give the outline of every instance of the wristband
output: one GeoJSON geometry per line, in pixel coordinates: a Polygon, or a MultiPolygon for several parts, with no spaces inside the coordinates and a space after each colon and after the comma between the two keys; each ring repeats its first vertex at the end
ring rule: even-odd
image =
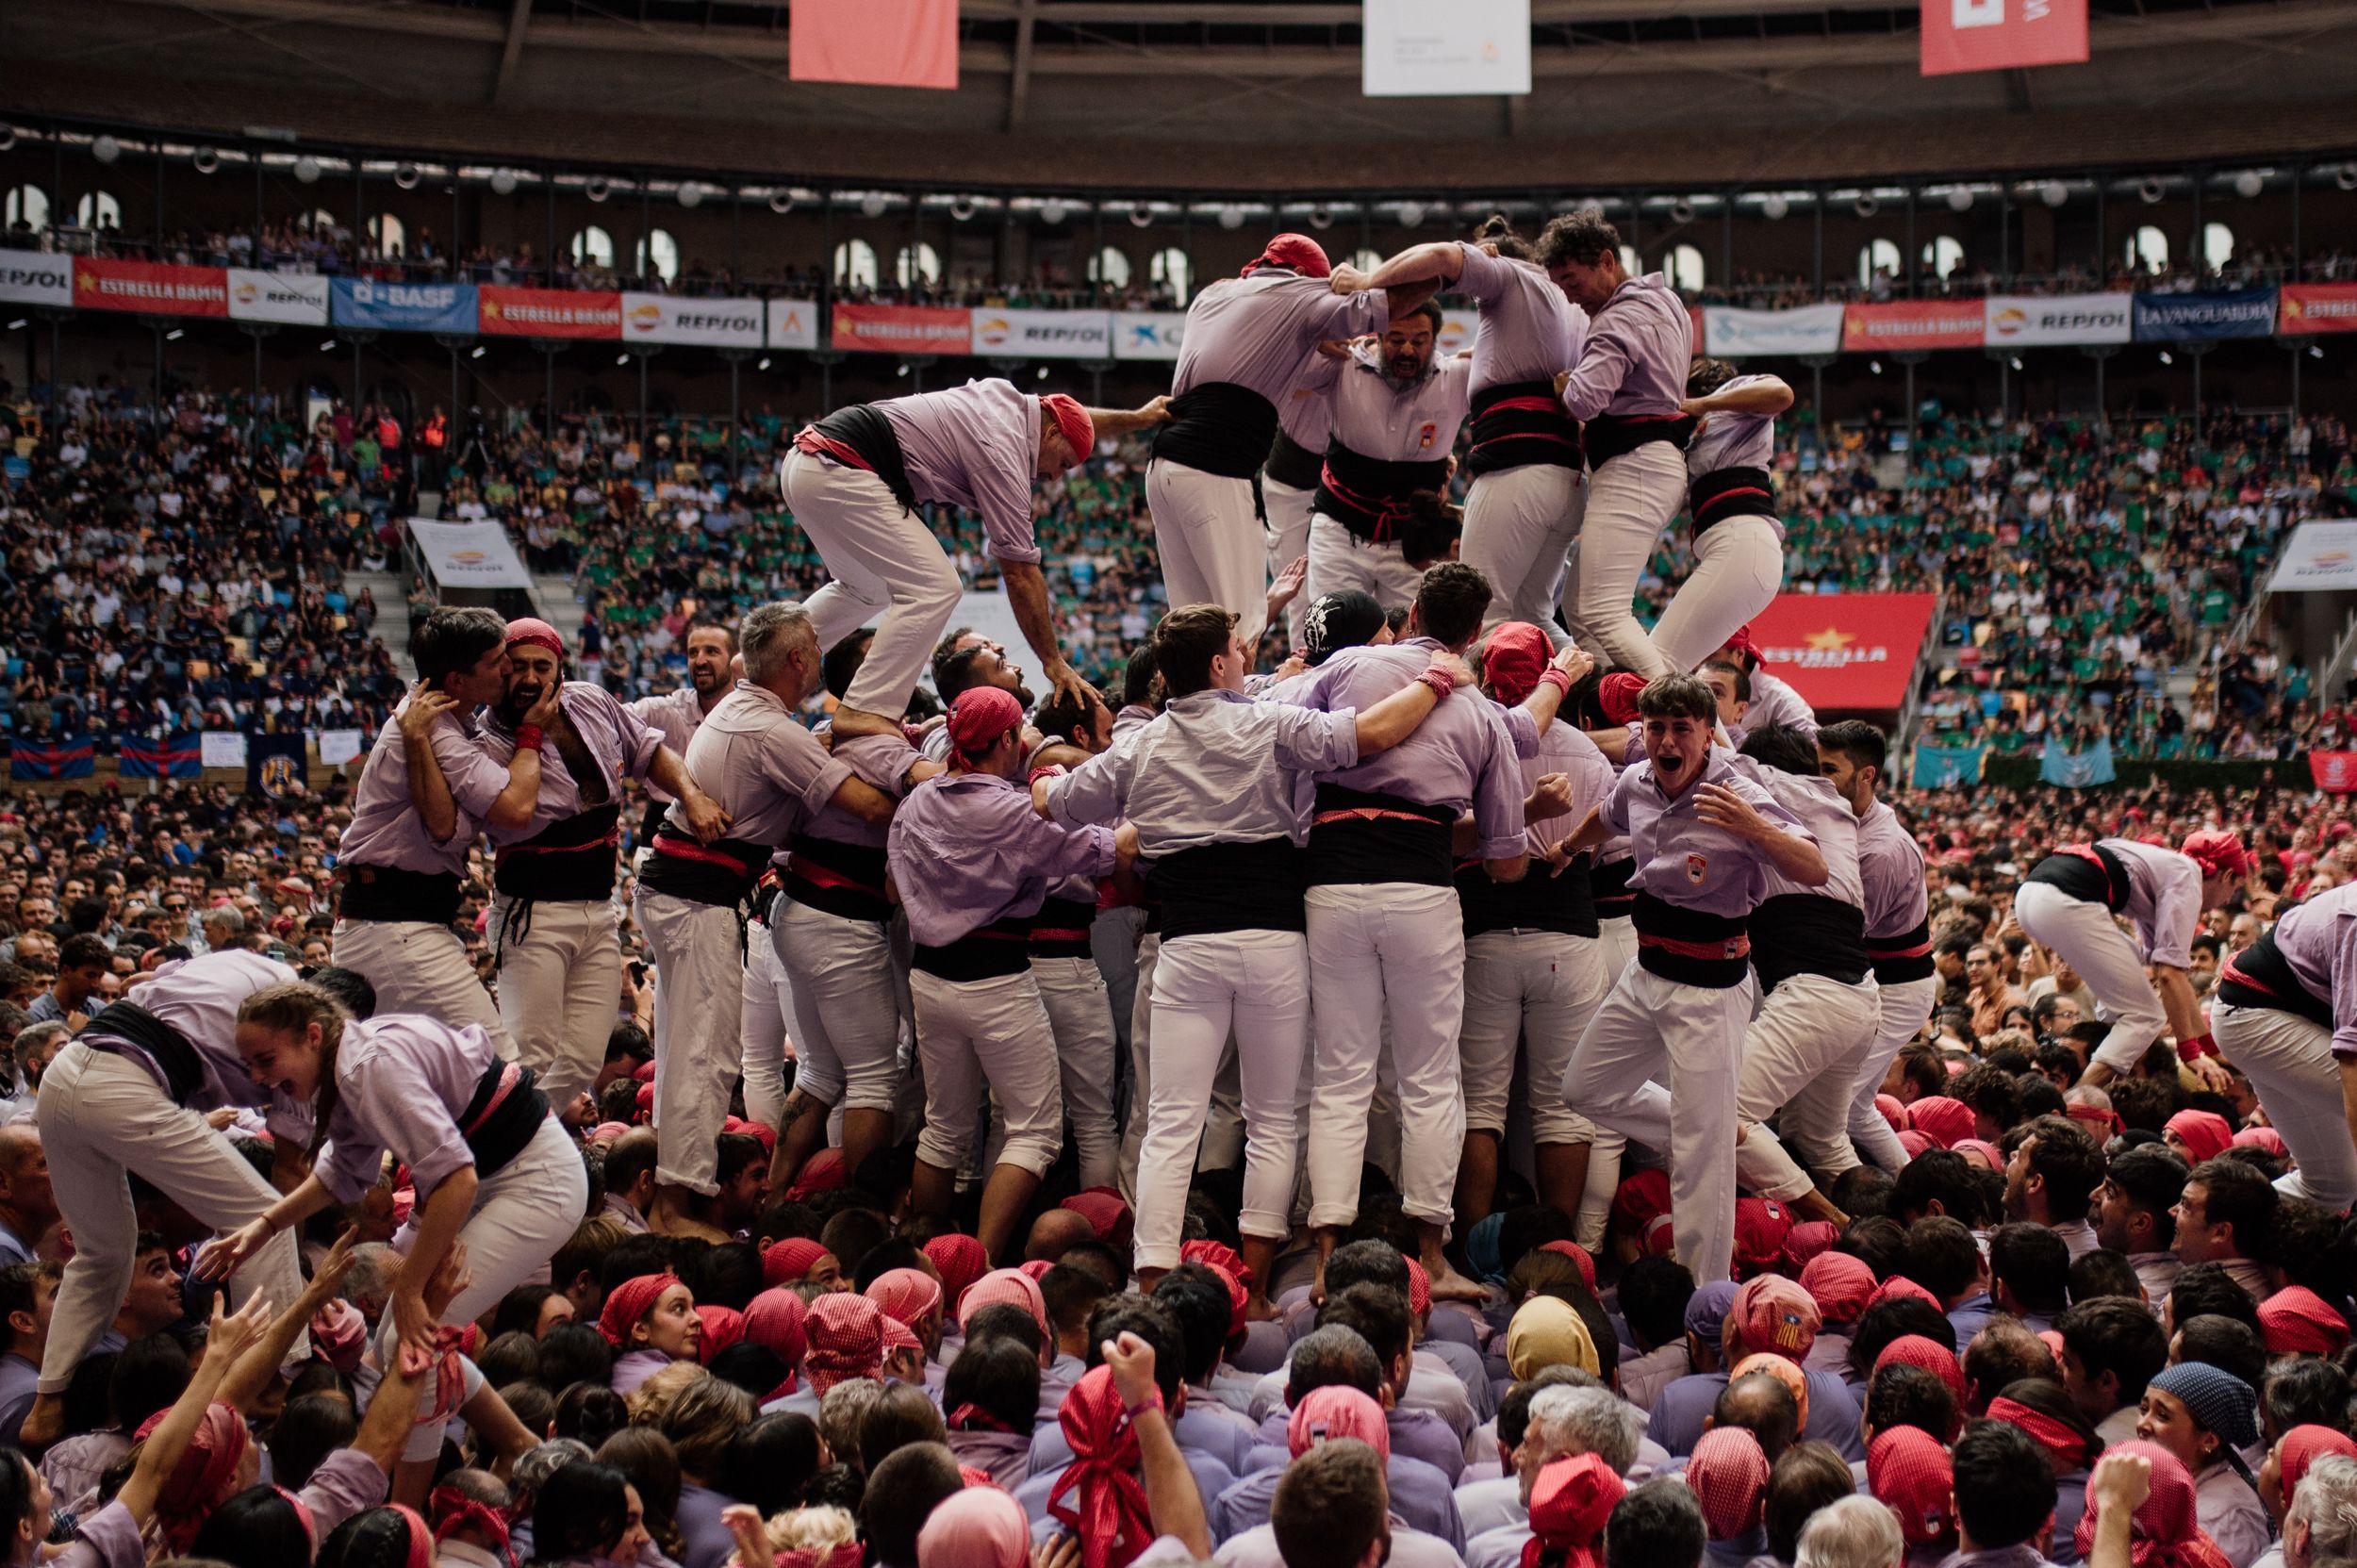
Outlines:
{"type": "Polygon", "coordinates": [[[516,747],[518,751],[540,751],[544,743],[544,733],[541,726],[535,724],[521,724],[516,730],[516,747]]]}
{"type": "Polygon", "coordinates": [[[1163,1411],[1164,1404],[1161,1392],[1157,1388],[1145,1398],[1125,1407],[1125,1419],[1132,1425],[1146,1413],[1163,1411]]]}
{"type": "Polygon", "coordinates": [[[1560,698],[1568,699],[1573,684],[1567,672],[1550,664],[1539,676],[1539,684],[1554,687],[1560,698]]]}
{"type": "Polygon", "coordinates": [[[1068,770],[1062,764],[1052,764],[1032,768],[1030,773],[1028,782],[1035,784],[1041,780],[1064,776],[1068,770]]]}
{"type": "Polygon", "coordinates": [[[1429,666],[1416,677],[1418,682],[1429,687],[1439,700],[1445,700],[1454,692],[1455,681],[1446,670],[1437,666],[1429,666]]]}
{"type": "Polygon", "coordinates": [[[2179,1041],[2176,1048],[2183,1062],[2190,1063],[2201,1056],[2217,1057],[2219,1053],[2213,1036],[2208,1032],[2179,1041]]]}

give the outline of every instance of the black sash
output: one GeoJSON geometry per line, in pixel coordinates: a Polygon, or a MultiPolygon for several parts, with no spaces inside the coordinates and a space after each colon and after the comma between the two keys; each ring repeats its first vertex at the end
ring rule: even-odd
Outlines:
{"type": "Polygon", "coordinates": [[[893,907],[885,895],[886,851],[882,849],[805,834],[796,834],[790,842],[792,857],[785,869],[784,885],[794,901],[846,918],[882,923],[890,920],[893,907]]]}
{"type": "Polygon", "coordinates": [[[473,1158],[478,1180],[488,1179],[520,1154],[536,1134],[550,1113],[545,1095],[536,1086],[532,1069],[494,1059],[483,1075],[457,1122],[473,1158]],[[500,1095],[501,1086],[511,1066],[518,1076],[503,1097],[500,1095]]]}
{"type": "Polygon", "coordinates": [[[117,1000],[101,1009],[86,1026],[82,1038],[92,1049],[112,1051],[115,1040],[130,1044],[149,1053],[164,1074],[167,1092],[173,1104],[185,1106],[203,1083],[205,1071],[201,1054],[180,1031],[142,1007],[126,1000],[117,1000]]]}
{"type": "Polygon", "coordinates": [[[1867,955],[1877,982],[1886,984],[1903,983],[1929,978],[1935,973],[1927,917],[1906,932],[1891,936],[1867,938],[1867,955]]]}
{"type": "Polygon", "coordinates": [[[1049,897],[1032,920],[1030,936],[1032,957],[1091,957],[1090,932],[1097,910],[1095,901],[1049,897]]]}
{"type": "Polygon", "coordinates": [[[905,509],[915,510],[916,502],[898,437],[888,420],[876,406],[863,404],[842,408],[816,421],[812,428],[829,442],[841,444],[865,461],[861,464],[883,482],[905,509]]]}
{"type": "Polygon", "coordinates": [[[1579,427],[1562,409],[1550,381],[1497,384],[1471,394],[1471,444],[1464,467],[1473,476],[1525,466],[1541,465],[1579,470],[1585,462],[1579,427]]]}
{"type": "Polygon", "coordinates": [[[524,900],[597,902],[610,899],[614,888],[621,805],[611,801],[552,822],[533,838],[496,850],[494,885],[500,893],[524,900]]]}
{"type": "Polygon", "coordinates": [[[1689,498],[1693,532],[1697,536],[1712,525],[1732,517],[1747,515],[1776,516],[1773,485],[1767,469],[1755,467],[1734,467],[1715,470],[1690,481],[1689,498]]]}
{"type": "Polygon", "coordinates": [[[1817,975],[1852,986],[1864,981],[1871,967],[1865,946],[1862,910],[1840,900],[1808,894],[1779,894],[1763,900],[1755,912],[1757,925],[1751,930],[1752,958],[1764,994],[1798,973],[1817,975]]]}
{"type": "Polygon", "coordinates": [[[1630,916],[1637,895],[1629,885],[1636,868],[1634,859],[1623,859],[1591,867],[1589,873],[1591,892],[1599,919],[1630,916]]]}
{"type": "Polygon", "coordinates": [[[1690,439],[1696,421],[1689,415],[1625,416],[1600,414],[1586,422],[1583,435],[1591,468],[1600,469],[1606,462],[1656,441],[1666,442],[1683,452],[1690,439]]]}
{"type": "Polygon", "coordinates": [[[1534,858],[1522,881],[1504,883],[1490,878],[1477,859],[1458,867],[1455,881],[1462,911],[1464,934],[1470,937],[1499,930],[1542,930],[1595,939],[1601,933],[1584,857],[1575,859],[1560,875],[1550,875],[1550,867],[1534,858]]]}
{"type": "Polygon", "coordinates": [[[639,876],[640,888],[693,901],[733,909],[749,900],[773,854],[770,846],[726,838],[705,845],[666,824],[657,834],[652,847],[654,851],[639,876]]]}
{"type": "Polygon", "coordinates": [[[1452,884],[1455,863],[1451,837],[1459,812],[1449,807],[1430,805],[1385,793],[1354,790],[1331,784],[1318,784],[1309,846],[1308,881],[1310,885],[1359,884],[1400,883],[1444,886],[1452,884]]]}
{"type": "Polygon", "coordinates": [[[1313,489],[1319,483],[1323,463],[1321,454],[1294,440],[1280,428],[1275,435],[1262,469],[1264,478],[1302,490],[1313,489]]]}
{"type": "Polygon", "coordinates": [[[1243,479],[1253,479],[1270,452],[1279,425],[1276,405],[1262,394],[1231,382],[1208,382],[1175,396],[1170,401],[1171,421],[1157,428],[1152,456],[1221,476],[1243,479]]]}
{"type": "Polygon", "coordinates": [[[420,922],[448,927],[456,917],[460,901],[460,878],[454,873],[418,873],[387,867],[347,863],[338,869],[342,884],[338,912],[344,919],[393,922],[420,922]]]}
{"type": "Polygon", "coordinates": [[[1749,975],[1751,948],[1746,918],[1722,916],[1673,905],[1647,892],[1640,891],[1632,913],[1639,938],[1639,962],[1646,971],[1674,982],[1722,990],[1740,985],[1749,975]]]}
{"type": "Polygon", "coordinates": [[[2331,1032],[2335,1026],[2330,997],[2319,998],[2304,984],[2281,953],[2270,932],[2250,947],[2223,962],[2217,986],[2218,999],[2233,1005],[2283,1012],[2305,1018],[2331,1032]]]}
{"type": "Polygon", "coordinates": [[[1430,461],[1388,461],[1366,457],[1336,440],[1329,443],[1317,483],[1314,510],[1343,525],[1354,537],[1370,542],[1396,541],[1409,517],[1406,498],[1418,491],[1439,491],[1447,481],[1447,457],[1430,461]]]}
{"type": "Polygon", "coordinates": [[[1247,930],[1306,931],[1302,851],[1288,838],[1274,838],[1253,842],[1212,844],[1168,853],[1152,862],[1146,930],[1168,941],[1187,936],[1247,930]]]}
{"type": "Polygon", "coordinates": [[[2127,870],[2118,854],[2098,844],[2066,845],[2038,864],[2024,881],[2049,884],[2082,901],[2101,903],[2115,915],[2125,909],[2133,887],[2127,870]]]}
{"type": "Polygon", "coordinates": [[[979,928],[953,942],[939,947],[915,946],[912,961],[913,967],[943,980],[959,982],[979,981],[1024,972],[1030,968],[1031,916],[1005,916],[979,928]]]}

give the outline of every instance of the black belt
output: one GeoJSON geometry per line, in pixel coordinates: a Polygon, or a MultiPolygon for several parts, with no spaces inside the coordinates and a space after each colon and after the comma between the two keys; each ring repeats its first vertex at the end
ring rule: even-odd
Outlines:
{"type": "Polygon", "coordinates": [[[1764,994],[1794,975],[1812,973],[1849,986],[1860,983],[1871,970],[1864,941],[1863,910],[1843,900],[1812,894],[1779,894],[1763,900],[1755,913],[1756,924],[1751,928],[1752,960],[1764,994]]]}
{"type": "Polygon", "coordinates": [[[1279,427],[1277,409],[1267,397],[1240,384],[1206,382],[1170,398],[1170,421],[1158,428],[1153,440],[1153,456],[1221,476],[1250,480],[1259,473],[1279,427]]]}
{"type": "Polygon", "coordinates": [[[1331,784],[1318,784],[1309,845],[1308,880],[1310,885],[1405,883],[1446,886],[1452,883],[1455,865],[1452,841],[1458,813],[1454,808],[1426,804],[1392,794],[1354,790],[1331,784]]]}
{"type": "Polygon", "coordinates": [[[1030,940],[1031,916],[1005,916],[981,927],[948,944],[935,947],[917,944],[913,950],[912,966],[921,972],[953,982],[974,982],[1026,972],[1030,965],[1030,940]]]}
{"type": "Polygon", "coordinates": [[[1551,381],[1497,384],[1474,392],[1470,398],[1471,443],[1465,464],[1468,473],[1475,476],[1519,467],[1538,465],[1579,470],[1586,464],[1579,427],[1562,409],[1551,381]]]}
{"type": "Polygon", "coordinates": [[[472,1096],[458,1119],[459,1129],[473,1157],[477,1180],[486,1180],[517,1158],[536,1136],[550,1113],[545,1095],[536,1087],[532,1068],[494,1060],[479,1080],[472,1096]]]}
{"type": "Polygon", "coordinates": [[[1697,536],[1722,520],[1742,515],[1776,516],[1772,478],[1764,467],[1734,467],[1714,470],[1689,482],[1689,502],[1692,531],[1697,536]]]}
{"type": "Polygon", "coordinates": [[[1413,516],[1407,498],[1420,491],[1437,491],[1447,482],[1448,458],[1410,462],[1379,460],[1359,454],[1337,439],[1328,444],[1317,483],[1315,509],[1364,542],[1392,542],[1399,538],[1413,516]]]}
{"type": "Polygon", "coordinates": [[[1593,939],[1601,934],[1585,858],[1576,858],[1558,875],[1549,875],[1549,868],[1535,859],[1521,881],[1501,883],[1489,876],[1478,860],[1459,865],[1454,878],[1462,912],[1464,933],[1469,937],[1501,930],[1541,930],[1593,939]]]}
{"type": "Polygon", "coordinates": [[[1891,936],[1868,936],[1866,946],[1868,958],[1877,982],[1887,984],[1904,983],[1929,978],[1936,972],[1932,958],[1928,917],[1907,931],[1891,936]]]}
{"type": "Polygon", "coordinates": [[[420,922],[447,927],[457,917],[462,884],[457,873],[418,873],[388,867],[346,863],[338,869],[342,885],[338,911],[344,919],[390,922],[420,922]]]}
{"type": "Polygon", "coordinates": [[[619,838],[620,802],[607,802],[552,822],[533,838],[496,850],[494,885],[501,894],[530,901],[604,901],[612,897],[616,874],[616,850],[619,838]]]}
{"type": "Polygon", "coordinates": [[[1640,891],[1632,913],[1639,938],[1639,964],[1649,972],[1667,980],[1706,988],[1723,989],[1740,985],[1750,973],[1751,946],[1746,918],[1722,916],[1673,905],[1648,892],[1640,891]]]}
{"type": "Polygon", "coordinates": [[[1166,942],[1188,936],[1250,930],[1306,931],[1302,851],[1287,837],[1246,842],[1211,844],[1167,853],[1152,861],[1146,930],[1166,942]]]}
{"type": "Polygon", "coordinates": [[[2115,915],[2125,909],[2133,887],[2124,864],[2116,853],[2098,844],[2066,845],[2038,864],[2024,881],[2051,885],[2081,901],[2101,903],[2115,915]]]}
{"type": "Polygon", "coordinates": [[[1319,482],[1324,461],[1321,454],[1297,442],[1280,428],[1274,437],[1262,470],[1264,479],[1277,482],[1300,490],[1313,489],[1319,482]]]}
{"type": "Polygon", "coordinates": [[[150,1054],[164,1074],[167,1092],[173,1104],[186,1106],[204,1082],[205,1067],[201,1054],[181,1032],[142,1007],[126,1000],[116,1000],[102,1008],[86,1026],[82,1038],[93,1049],[113,1052],[115,1041],[130,1044],[150,1054]]]}
{"type": "Polygon", "coordinates": [[[1681,414],[1653,416],[1599,414],[1586,422],[1583,435],[1591,468],[1600,469],[1606,462],[1656,441],[1666,442],[1682,451],[1688,445],[1696,423],[1692,416],[1681,414]]]}
{"type": "Polygon", "coordinates": [[[2330,998],[2319,998],[2303,983],[2283,955],[2270,932],[2248,948],[2224,961],[2220,970],[2217,990],[2218,999],[2239,1007],[2262,1008],[2291,1014],[2332,1031],[2336,1027],[2330,998]]]}
{"type": "Polygon", "coordinates": [[[1591,891],[1599,918],[1627,917],[1631,915],[1637,895],[1629,885],[1636,868],[1634,859],[1623,859],[1591,867],[1589,873],[1591,891]]]}

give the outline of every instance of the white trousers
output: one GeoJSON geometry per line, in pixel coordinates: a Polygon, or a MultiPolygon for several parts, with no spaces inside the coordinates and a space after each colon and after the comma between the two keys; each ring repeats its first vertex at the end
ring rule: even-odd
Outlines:
{"type": "Polygon", "coordinates": [[[1113,1186],[1118,1172],[1119,1146],[1113,1101],[1116,1041],[1107,987],[1093,957],[1033,957],[1031,969],[1049,1020],[1058,1057],[1063,1105],[1082,1187],[1113,1186]]]}
{"type": "MultiPolygon", "coordinates": [[[[1264,475],[1261,478],[1262,508],[1265,515],[1269,576],[1273,582],[1287,567],[1307,554],[1315,488],[1298,488],[1264,475]]],[[[1306,588],[1286,609],[1289,650],[1301,647],[1303,618],[1315,594],[1306,588]]]]}
{"type": "Polygon", "coordinates": [[[1566,1075],[1563,1093],[1571,1108],[1635,1141],[1669,1154],[1677,1257],[1702,1284],[1729,1278],[1734,1239],[1737,1088],[1742,1042],[1757,992],[1755,979],[1722,990],[1663,980],[1633,961],[1625,966],[1581,1039],[1566,1075]]]}
{"type": "Polygon", "coordinates": [[[530,907],[521,937],[512,933],[519,900],[503,895],[494,901],[488,936],[499,956],[499,1011],[516,1045],[518,1062],[532,1069],[552,1108],[560,1112],[595,1081],[617,1015],[622,963],[612,901],[535,901],[530,907]]]}
{"type": "Polygon", "coordinates": [[[1453,1188],[1466,1125],[1459,1051],[1464,1011],[1465,944],[1460,905],[1454,888],[1410,883],[1313,886],[1306,895],[1311,1000],[1317,1025],[1308,1159],[1313,1226],[1346,1226],[1355,1219],[1387,1020],[1396,1076],[1401,1131],[1400,1186],[1403,1211],[1413,1219],[1446,1225],[1452,1214],[1453,1188]]]}
{"type": "Polygon", "coordinates": [[[1661,536],[1685,502],[1687,471],[1682,452],[1667,441],[1652,441],[1607,461],[1593,471],[1576,561],[1563,586],[1563,605],[1568,619],[1588,647],[1602,647],[1616,668],[1652,678],[1671,671],[1671,667],[1633,614],[1635,589],[1661,536]]]}
{"type": "Polygon", "coordinates": [[[1148,464],[1146,489],[1170,608],[1206,602],[1220,604],[1239,616],[1237,634],[1245,649],[1254,649],[1266,621],[1267,540],[1255,511],[1250,480],[1214,474],[1159,458],[1148,464]]]}
{"type": "Polygon", "coordinates": [[[1880,1022],[1879,991],[1871,976],[1854,986],[1814,973],[1788,976],[1765,997],[1746,1033],[1738,1083],[1738,1115],[1744,1136],[1736,1152],[1739,1183],[1763,1197],[1788,1202],[1807,1195],[1815,1185],[1799,1160],[1829,1178],[1858,1164],[1847,1138],[1852,1087],[1861,1065],[1873,1050],[1880,1022]],[[1782,1138],[1764,1124],[1782,1110],[1782,1138]]]}
{"type": "Polygon", "coordinates": [[[1616,977],[1637,955],[1639,946],[1632,916],[1623,916],[1599,919],[1600,935],[1599,940],[1607,977],[1616,977]]]}
{"type": "Polygon", "coordinates": [[[879,476],[794,450],[781,463],[781,485],[792,518],[817,548],[831,580],[806,602],[820,649],[826,651],[880,612],[883,615],[868,652],[843,699],[846,705],[874,713],[899,716],[963,594],[959,575],[921,516],[902,506],[879,476]]]}
{"type": "Polygon", "coordinates": [[[1878,1024],[1874,1042],[1853,1081],[1848,1125],[1850,1141],[1867,1162],[1894,1174],[1908,1159],[1895,1131],[1875,1105],[1881,1084],[1898,1052],[1919,1033],[1931,1014],[1939,985],[1936,975],[1911,981],[1878,984],[1878,1024]]]}
{"type": "Polygon", "coordinates": [[[1594,1142],[1597,1130],[1591,1121],[1573,1113],[1562,1099],[1562,1083],[1574,1048],[1611,985],[1598,941],[1557,932],[1515,929],[1483,933],[1465,941],[1464,1000],[1459,1048],[1467,1131],[1505,1133],[1518,1040],[1525,1054],[1533,1141],[1541,1147],[1594,1142]]]}
{"type": "Polygon", "coordinates": [[[723,1127],[741,1061],[741,975],[735,911],[642,888],[635,899],[636,919],[661,974],[653,1038],[655,1052],[654,1110],[658,1142],[658,1183],[684,1186],[707,1197],[717,1193],[716,1140],[723,1127]]]}
{"type": "Polygon", "coordinates": [[[2213,1000],[2210,1021],[2222,1056],[2247,1076],[2298,1165],[2275,1183],[2281,1191],[2339,1212],[2357,1202],[2357,1145],[2352,1143],[2345,1113],[2339,1066],[2331,1049],[2331,1032],[2306,1018],[2278,1009],[2247,1007],[2213,1000]]]}
{"type": "Polygon", "coordinates": [[[2167,1028],[2167,1017],[2134,942],[2102,904],[2078,900],[2047,883],[2023,883],[2017,891],[2013,909],[2025,934],[2054,951],[2081,975],[2098,1002],[2098,1018],[2112,1026],[2091,1058],[2122,1078],[2130,1075],[2136,1062],[2167,1028]]]}
{"type": "Polygon", "coordinates": [[[909,976],[924,1081],[925,1115],[916,1158],[938,1169],[959,1171],[975,1143],[985,1084],[1005,1119],[1006,1142],[997,1161],[1042,1176],[1054,1162],[1062,1147],[1063,1113],[1055,1039],[1034,978],[1029,970],[973,982],[953,982],[918,970],[909,976]]]}
{"type": "Polygon", "coordinates": [[[902,997],[886,924],[853,919],[781,899],[773,908],[775,954],[792,979],[799,1087],[821,1101],[849,1110],[886,1112],[894,1109],[900,1078],[899,1048],[902,997]]]}
{"type": "MultiPolygon", "coordinates": [[[[56,1201],[75,1245],[57,1294],[38,1385],[41,1393],[61,1393],[121,1308],[134,1275],[138,1224],[126,1173],[134,1171],[213,1230],[230,1230],[252,1222],[278,1199],[278,1192],[201,1114],[173,1104],[153,1076],[128,1059],[76,1041],[69,1043],[43,1075],[36,1115],[56,1201]]],[[[279,1232],[228,1279],[230,1295],[239,1305],[258,1292],[282,1311],[303,1291],[294,1230],[279,1232]]]]}
{"type": "Polygon", "coordinates": [[[1362,541],[1331,518],[1320,514],[1312,518],[1308,536],[1309,570],[1301,600],[1310,602],[1323,594],[1356,589],[1365,591],[1386,607],[1413,603],[1423,573],[1406,563],[1398,543],[1362,541]]]}
{"type": "Polygon", "coordinates": [[[1707,528],[1694,544],[1694,569],[1675,591],[1650,637],[1670,670],[1692,671],[1743,625],[1770,605],[1781,586],[1784,544],[1774,523],[1760,515],[1739,515],[1707,528]]]}
{"type": "Polygon", "coordinates": [[[1308,943],[1300,933],[1258,930],[1183,936],[1162,944],[1153,965],[1151,999],[1154,1068],[1146,1112],[1136,1183],[1135,1266],[1166,1269],[1178,1263],[1184,1209],[1216,1073],[1233,1030],[1243,1097],[1245,1169],[1239,1230],[1247,1236],[1280,1239],[1288,1234],[1299,1131],[1296,1107],[1310,1007],[1304,983],[1310,967],[1308,943]]]}
{"type": "MultiPolygon", "coordinates": [[[[498,1007],[467,958],[465,945],[453,929],[436,923],[338,919],[332,933],[333,963],[364,975],[375,990],[377,1014],[422,1014],[456,1029],[471,1024],[483,1027],[502,1060],[517,1060],[517,1048],[498,1007]]],[[[609,1003],[618,1003],[618,979],[609,1003]]]]}
{"type": "MultiPolygon", "coordinates": [[[[779,1130],[787,1093],[783,1065],[795,1052],[793,1042],[793,986],[776,953],[771,929],[757,920],[748,924],[746,959],[740,1002],[740,1031],[744,1098],[747,1119],[779,1130]]],[[[782,899],[772,906],[774,914],[784,906],[782,899]]]]}
{"type": "Polygon", "coordinates": [[[1129,1113],[1121,1142],[1121,1189],[1134,1211],[1139,1207],[1138,1177],[1150,1098],[1151,1001],[1155,973],[1159,964],[1160,934],[1142,931],[1136,951],[1136,964],[1129,1046],[1130,1067],[1129,1113]]]}
{"type": "Polygon", "coordinates": [[[1588,474],[1582,470],[1533,464],[1481,474],[1473,480],[1466,500],[1459,559],[1482,571],[1492,587],[1492,598],[1484,618],[1485,627],[1508,619],[1537,624],[1559,643],[1562,635],[1555,619],[1571,544],[1579,536],[1589,501],[1588,474]]]}

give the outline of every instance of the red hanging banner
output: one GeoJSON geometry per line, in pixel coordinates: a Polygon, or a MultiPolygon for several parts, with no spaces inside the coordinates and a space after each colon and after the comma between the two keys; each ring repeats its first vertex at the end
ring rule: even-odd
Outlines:
{"type": "Polygon", "coordinates": [[[793,0],[789,17],[789,75],[791,80],[954,90],[959,83],[958,0],[793,0]]]}
{"type": "Polygon", "coordinates": [[[74,303],[77,307],[173,316],[225,318],[229,312],[225,270],[216,268],[83,257],[74,261],[74,303]]]}
{"type": "Polygon", "coordinates": [[[1920,14],[1920,70],[1923,76],[2086,61],[2088,55],[2087,0],[1922,0],[1920,14]]]}

